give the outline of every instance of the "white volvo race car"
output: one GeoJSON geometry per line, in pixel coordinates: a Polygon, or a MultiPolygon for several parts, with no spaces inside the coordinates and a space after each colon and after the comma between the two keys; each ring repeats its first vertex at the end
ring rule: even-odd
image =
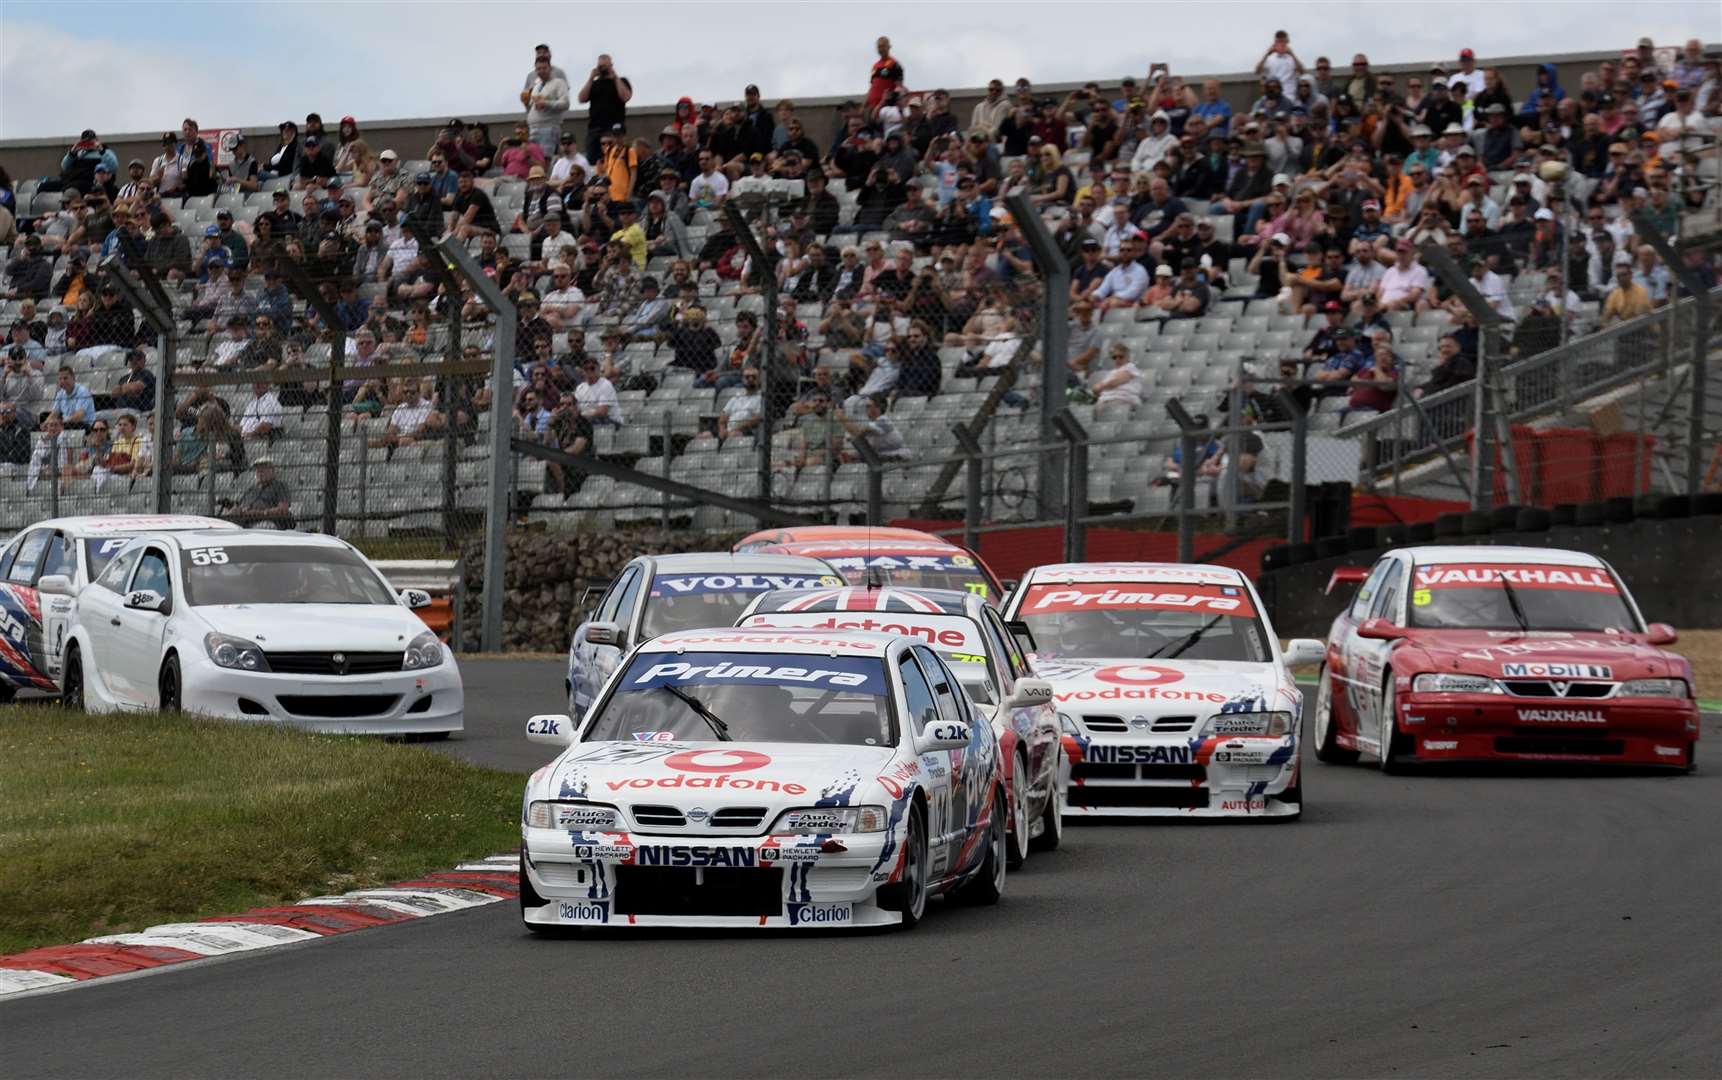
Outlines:
{"type": "Polygon", "coordinates": [[[876,633],[724,628],[675,632],[638,645],[609,679],[578,730],[566,715],[533,716],[526,725],[528,738],[566,748],[531,777],[524,791],[520,895],[523,919],[529,927],[680,926],[833,928],[916,924],[933,894],[951,892],[983,904],[998,900],[1006,869],[1004,784],[996,738],[936,652],[907,638],[876,633]]]}
{"type": "Polygon", "coordinates": [[[1221,816],[1296,817],[1302,810],[1299,740],[1302,700],[1288,666],[1318,662],[1325,650],[1314,640],[1294,640],[1283,653],[1248,577],[1227,567],[1177,564],[1055,564],[1032,569],[1008,600],[1006,619],[1022,621],[1034,638],[1036,672],[1053,684],[1072,769],[1067,811],[1072,815],[1216,817],[1221,816]]]}
{"type": "MultiPolygon", "coordinates": [[[[119,551],[92,583],[78,593],[65,655],[62,697],[67,706],[94,711],[180,709],[205,715],[347,733],[447,735],[463,726],[463,688],[453,655],[411,610],[431,602],[419,589],[397,594],[364,556],[340,539],[303,533],[211,530],[140,535],[119,551]]],[[[70,579],[52,575],[37,585],[47,595],[71,595],[70,579]]]]}
{"type": "Polygon", "coordinates": [[[61,660],[73,606],[72,597],[63,595],[42,596],[36,585],[43,577],[67,577],[74,593],[100,574],[114,554],[140,533],[208,529],[238,530],[239,526],[219,519],[189,515],[103,515],[66,517],[44,521],[27,528],[0,549],[0,702],[10,701],[18,689],[59,690],[61,660]]]}

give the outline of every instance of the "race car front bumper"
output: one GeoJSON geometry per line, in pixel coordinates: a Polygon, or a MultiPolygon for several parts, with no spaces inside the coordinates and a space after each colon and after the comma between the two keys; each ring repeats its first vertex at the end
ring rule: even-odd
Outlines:
{"type": "Polygon", "coordinates": [[[889,926],[901,922],[900,914],[878,907],[876,890],[891,879],[902,849],[896,832],[826,836],[647,835],[527,827],[522,831],[526,880],[544,904],[523,908],[523,920],[532,924],[577,927],[697,927],[827,929],[889,926]]]}
{"type": "Polygon", "coordinates": [[[1501,695],[1403,692],[1396,701],[1400,731],[1410,736],[1410,757],[1426,761],[1500,761],[1602,763],[1685,768],[1692,763],[1699,732],[1699,710],[1691,699],[1629,698],[1587,699],[1532,698],[1501,695]]]}
{"type": "Polygon", "coordinates": [[[184,710],[236,721],[276,724],[323,732],[355,734],[422,734],[455,732],[463,730],[464,694],[458,668],[446,651],[444,662],[434,668],[363,676],[293,675],[243,671],[221,667],[189,650],[182,653],[182,705],[184,710]]]}
{"type": "Polygon", "coordinates": [[[1295,736],[1232,736],[1155,738],[1151,736],[1124,736],[1114,739],[1065,735],[1064,744],[1071,771],[1065,817],[1287,817],[1301,813],[1301,803],[1295,800],[1299,765],[1295,736]]]}

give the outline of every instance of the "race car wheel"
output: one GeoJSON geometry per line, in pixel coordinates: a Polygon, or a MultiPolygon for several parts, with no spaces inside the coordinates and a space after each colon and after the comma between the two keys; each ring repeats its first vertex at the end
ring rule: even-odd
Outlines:
{"type": "Polygon", "coordinates": [[[995,905],[1002,895],[1008,862],[1005,823],[1006,801],[1002,790],[995,793],[986,854],[981,867],[974,879],[962,887],[958,897],[965,902],[980,905],[995,905]]]}
{"type": "Polygon", "coordinates": [[[1012,870],[1020,868],[1026,862],[1030,849],[1028,835],[1030,826],[1027,800],[1028,770],[1024,757],[1017,755],[1013,765],[1014,773],[1008,785],[1011,790],[1007,865],[1012,870]]]}
{"type": "Polygon", "coordinates": [[[1380,702],[1380,708],[1384,730],[1381,737],[1379,753],[1379,764],[1382,772],[1391,774],[1401,770],[1403,764],[1404,740],[1397,727],[1393,672],[1389,668],[1384,678],[1380,702]]]}
{"type": "Polygon", "coordinates": [[[1324,663],[1320,672],[1316,700],[1312,717],[1314,751],[1318,760],[1334,764],[1348,764],[1356,762],[1359,755],[1357,751],[1340,747],[1337,743],[1337,727],[1333,715],[1333,688],[1331,675],[1324,663]]]}
{"type": "Polygon", "coordinates": [[[16,687],[9,684],[0,684],[0,705],[11,703],[14,699],[16,694],[16,687]]]}
{"type": "Polygon", "coordinates": [[[65,708],[75,711],[87,711],[84,677],[80,651],[76,642],[67,645],[62,685],[61,702],[65,708]]]}
{"type": "Polygon", "coordinates": [[[1050,781],[1052,788],[1041,816],[1042,833],[1032,841],[1033,849],[1040,851],[1056,850],[1062,842],[1062,822],[1067,800],[1066,790],[1060,785],[1060,778],[1063,774],[1065,763],[1061,742],[1050,781]]]}
{"type": "Polygon", "coordinates": [[[927,832],[924,808],[917,806],[911,810],[904,843],[903,869],[900,880],[878,890],[880,907],[902,913],[902,929],[912,929],[925,914],[928,895],[927,870],[927,832]]]}
{"type": "Polygon", "coordinates": [[[180,708],[181,696],[181,687],[180,666],[176,655],[170,655],[164,663],[158,678],[159,711],[176,711],[180,708]]]}

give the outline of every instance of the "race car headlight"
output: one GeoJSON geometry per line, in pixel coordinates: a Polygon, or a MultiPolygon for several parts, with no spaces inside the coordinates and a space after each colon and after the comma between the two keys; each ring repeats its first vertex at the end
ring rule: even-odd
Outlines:
{"type": "Polygon", "coordinates": [[[208,656],[219,667],[256,672],[269,672],[270,668],[263,650],[257,644],[245,639],[213,632],[206,635],[204,642],[208,656]]]}
{"type": "Polygon", "coordinates": [[[1074,718],[1068,714],[1063,712],[1058,712],[1057,716],[1061,729],[1064,734],[1073,736],[1081,734],[1081,730],[1078,726],[1074,718]]]}
{"type": "Polygon", "coordinates": [[[819,807],[792,809],[782,813],[769,831],[773,833],[806,834],[835,833],[861,833],[882,832],[886,829],[887,815],[885,807],[868,805],[857,807],[819,807]]]}
{"type": "Polygon", "coordinates": [[[426,632],[414,638],[406,648],[403,658],[402,670],[416,670],[438,666],[443,661],[443,651],[441,642],[434,633],[426,632]]]}
{"type": "Polygon", "coordinates": [[[1445,673],[1418,674],[1413,681],[1412,688],[1414,692],[1425,693],[1492,693],[1496,690],[1494,681],[1488,677],[1445,673]]]}
{"type": "Polygon", "coordinates": [[[1283,736],[1294,730],[1294,720],[1292,714],[1286,711],[1265,711],[1267,712],[1223,713],[1211,717],[1206,727],[1207,734],[1223,736],[1234,735],[1252,735],[1283,736]]]}
{"type": "Polygon", "coordinates": [[[615,830],[618,826],[618,813],[615,808],[598,804],[552,800],[531,802],[527,807],[526,823],[529,827],[544,828],[615,830]]]}
{"type": "Polygon", "coordinates": [[[1685,699],[1689,696],[1689,689],[1685,680],[1672,678],[1651,678],[1631,680],[1622,683],[1617,692],[1618,697],[1659,697],[1685,699]]]}

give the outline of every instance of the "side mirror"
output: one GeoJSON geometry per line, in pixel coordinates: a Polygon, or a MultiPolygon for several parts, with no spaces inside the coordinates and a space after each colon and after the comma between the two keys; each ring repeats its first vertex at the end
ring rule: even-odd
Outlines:
{"type": "Polygon", "coordinates": [[[159,612],[166,608],[167,598],[162,595],[151,590],[137,590],[128,594],[125,601],[125,605],[128,609],[159,612]]]}
{"type": "Polygon", "coordinates": [[[574,742],[575,724],[572,718],[565,714],[541,714],[532,716],[526,723],[525,730],[528,741],[566,747],[574,742]]]}
{"type": "Polygon", "coordinates": [[[1322,663],[1326,655],[1325,645],[1318,640],[1305,638],[1289,640],[1284,652],[1285,665],[1289,667],[1315,666],[1322,663]]]}
{"type": "Polygon", "coordinates": [[[1008,704],[1012,707],[1030,707],[1051,703],[1054,699],[1054,690],[1049,682],[1036,678],[1023,678],[1015,682],[1014,689],[1008,704]]]}
{"type": "Polygon", "coordinates": [[[1371,567],[1340,567],[1333,570],[1325,590],[1325,594],[1331,594],[1337,586],[1344,584],[1359,584],[1368,579],[1371,567]]]}
{"type": "Polygon", "coordinates": [[[974,736],[968,722],[949,722],[940,720],[930,723],[920,730],[918,741],[919,748],[923,751],[952,750],[967,747],[974,736]]]}
{"type": "Polygon", "coordinates": [[[621,630],[615,623],[601,622],[588,624],[585,633],[585,639],[588,644],[615,646],[619,646],[621,639],[621,630]]]}
{"type": "MultiPolygon", "coordinates": [[[[1678,639],[1678,634],[1673,627],[1665,623],[1652,623],[1647,626],[1647,644],[1658,646],[1675,644],[1678,639]]],[[[44,582],[48,579],[44,578],[44,582]]]]}
{"type": "Polygon", "coordinates": [[[72,597],[75,593],[71,577],[64,575],[54,574],[44,576],[38,581],[37,588],[39,594],[72,597]]]}
{"type": "Polygon", "coordinates": [[[409,588],[401,591],[398,595],[405,606],[414,610],[422,609],[430,606],[433,601],[430,593],[420,589],[409,588]]]}
{"type": "Polygon", "coordinates": [[[1377,617],[1372,617],[1364,621],[1358,628],[1356,632],[1358,637],[1373,640],[1396,640],[1405,636],[1403,631],[1388,620],[1377,617]]]}

